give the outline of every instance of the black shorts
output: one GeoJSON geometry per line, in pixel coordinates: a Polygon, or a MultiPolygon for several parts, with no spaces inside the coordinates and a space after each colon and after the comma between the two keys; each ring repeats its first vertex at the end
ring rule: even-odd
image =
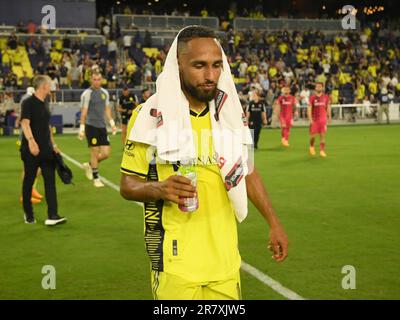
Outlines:
{"type": "Polygon", "coordinates": [[[121,122],[123,125],[127,125],[130,119],[130,115],[126,114],[121,114],[121,122]]]}
{"type": "Polygon", "coordinates": [[[89,147],[104,146],[110,145],[108,134],[106,128],[99,128],[89,125],[85,125],[85,133],[89,147]]]}

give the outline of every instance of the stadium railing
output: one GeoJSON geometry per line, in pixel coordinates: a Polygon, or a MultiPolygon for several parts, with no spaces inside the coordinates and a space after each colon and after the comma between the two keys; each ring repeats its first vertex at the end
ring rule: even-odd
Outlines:
{"type": "MultiPolygon", "coordinates": [[[[53,30],[47,30],[47,33],[56,35],[57,34],[66,34],[77,35],[83,33],[85,33],[89,35],[97,35],[101,34],[100,30],[97,28],[70,28],[60,27],[53,30]]],[[[17,32],[17,28],[14,26],[4,25],[0,25],[0,33],[5,33],[10,34],[14,32],[15,33],[17,32]]],[[[18,31],[18,33],[26,33],[26,29],[22,28],[23,31],[18,31]]],[[[34,34],[40,35],[39,30],[34,34]]]]}
{"type": "Polygon", "coordinates": [[[157,29],[171,29],[178,30],[188,25],[198,25],[207,26],[214,29],[219,29],[219,21],[217,17],[204,17],[192,16],[188,17],[184,16],[153,15],[132,15],[114,14],[113,17],[113,22],[116,23],[117,21],[121,29],[128,29],[134,27],[138,28],[157,29]]]}
{"type": "MultiPolygon", "coordinates": [[[[155,47],[161,47],[168,44],[171,44],[176,36],[179,30],[164,30],[153,29],[149,30],[150,34],[151,34],[152,46],[155,47]]],[[[144,38],[146,30],[144,29],[121,29],[121,32],[122,36],[129,35],[133,37],[135,36],[138,31],[142,40],[144,38]]],[[[221,40],[224,36],[224,32],[218,31],[216,33],[221,40]]]]}
{"type": "MultiPolygon", "coordinates": [[[[33,37],[39,39],[46,39],[48,38],[53,39],[57,39],[65,37],[67,37],[72,40],[79,40],[84,44],[90,44],[97,43],[104,44],[106,43],[106,39],[104,36],[100,35],[77,34],[33,34],[19,33],[14,34],[16,35],[19,40],[25,41],[33,37]]],[[[0,38],[2,37],[6,37],[10,36],[10,32],[0,32],[0,38]]]]}
{"type": "Polygon", "coordinates": [[[14,26],[0,25],[0,33],[11,33],[16,32],[16,27],[14,26]]]}
{"type": "MultiPolygon", "coordinates": [[[[258,19],[238,17],[234,19],[233,24],[234,28],[238,30],[246,30],[250,29],[267,30],[277,31],[282,30],[296,30],[301,31],[312,30],[316,30],[324,32],[334,32],[343,31],[341,20],[329,19],[300,19],[278,18],[268,18],[258,19]]],[[[359,30],[360,26],[359,22],[357,22],[357,29],[359,30]]]]}
{"type": "MultiPolygon", "coordinates": [[[[380,104],[375,103],[370,105],[360,104],[333,104],[331,105],[333,116],[334,114],[334,119],[343,120],[346,118],[344,116],[346,109],[350,112],[355,109],[362,120],[363,119],[367,118],[368,114],[367,113],[370,108],[370,114],[372,110],[378,111],[380,104]]],[[[399,103],[389,102],[389,116],[390,120],[396,121],[400,120],[400,116],[399,103]]]]}
{"type": "MultiPolygon", "coordinates": [[[[351,110],[355,108],[359,111],[362,117],[365,117],[366,111],[366,106],[363,104],[332,104],[331,106],[333,114],[337,114],[339,120],[344,118],[344,113],[345,109],[351,110]]],[[[370,107],[373,108],[378,108],[379,106],[379,104],[371,104],[370,107]]]]}
{"type": "Polygon", "coordinates": [[[58,28],[56,29],[58,33],[67,34],[73,34],[78,35],[83,32],[89,35],[100,35],[101,31],[97,28],[58,28]]]}
{"type": "MultiPolygon", "coordinates": [[[[56,102],[58,103],[75,102],[79,102],[81,95],[85,89],[61,89],[56,91],[56,102]]],[[[18,104],[21,98],[26,92],[26,90],[0,90],[0,98],[4,96],[5,93],[11,93],[13,97],[14,104],[18,104]]],[[[145,86],[151,89],[155,89],[155,82],[153,88],[152,83],[145,83],[145,85],[131,89],[130,88],[130,92],[137,95],[140,95],[141,91],[145,86]]],[[[109,92],[111,101],[114,97],[118,97],[122,92],[122,87],[117,89],[107,89],[109,92]]],[[[1,102],[4,99],[0,99],[1,102]]]]}

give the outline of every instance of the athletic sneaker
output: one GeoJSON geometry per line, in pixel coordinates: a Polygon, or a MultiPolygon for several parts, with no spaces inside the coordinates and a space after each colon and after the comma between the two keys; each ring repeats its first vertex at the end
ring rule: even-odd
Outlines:
{"type": "MultiPolygon", "coordinates": [[[[32,204],[36,204],[41,203],[41,200],[33,197],[32,196],[31,201],[32,204]]],[[[21,195],[20,199],[20,203],[23,203],[23,198],[21,195]]]]}
{"type": "Polygon", "coordinates": [[[32,197],[37,199],[42,200],[43,198],[43,197],[34,187],[32,190],[32,197]]]}
{"type": "Polygon", "coordinates": [[[326,155],[325,151],[321,150],[320,152],[320,156],[324,158],[327,157],[327,153],[326,155]]]}
{"type": "Polygon", "coordinates": [[[54,226],[59,224],[63,224],[67,222],[67,219],[65,217],[61,217],[57,215],[53,215],[45,221],[45,225],[50,226],[54,226]]]}
{"type": "Polygon", "coordinates": [[[36,219],[35,221],[33,214],[32,216],[27,216],[25,213],[24,216],[24,220],[26,224],[34,224],[36,223],[36,219]]]}
{"type": "Polygon", "coordinates": [[[315,148],[314,147],[310,147],[309,150],[311,156],[315,156],[316,154],[315,148]]]}
{"type": "Polygon", "coordinates": [[[92,169],[89,163],[83,163],[83,168],[85,171],[85,172],[87,179],[92,180],[93,180],[93,176],[92,169]]]}
{"type": "Polygon", "coordinates": [[[284,147],[289,147],[289,143],[286,139],[282,138],[281,142],[284,147]]]}
{"type": "Polygon", "coordinates": [[[98,177],[97,179],[93,179],[93,185],[96,187],[104,187],[104,185],[100,179],[98,177]]]}

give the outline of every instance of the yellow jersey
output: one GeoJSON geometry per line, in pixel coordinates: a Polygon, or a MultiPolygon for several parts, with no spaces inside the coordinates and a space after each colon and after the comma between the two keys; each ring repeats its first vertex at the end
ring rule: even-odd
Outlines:
{"type": "MultiPolygon", "coordinates": [[[[191,213],[182,212],[175,203],[161,200],[151,203],[144,203],[144,233],[146,249],[151,262],[152,270],[172,274],[192,282],[215,281],[228,278],[239,271],[241,259],[238,248],[237,227],[234,212],[221,177],[217,160],[218,156],[214,151],[212,144],[210,112],[208,106],[198,113],[190,109],[190,118],[198,156],[196,168],[197,174],[197,191],[199,203],[199,208],[191,213]]],[[[128,137],[125,146],[121,167],[121,172],[128,175],[135,175],[147,180],[162,181],[177,173],[178,165],[159,161],[156,150],[147,145],[129,140],[129,134],[141,109],[140,104],[133,112],[127,129],[128,137]]]]}

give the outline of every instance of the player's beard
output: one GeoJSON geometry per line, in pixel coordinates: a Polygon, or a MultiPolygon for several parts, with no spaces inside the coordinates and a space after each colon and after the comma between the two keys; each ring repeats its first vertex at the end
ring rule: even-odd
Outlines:
{"type": "MultiPolygon", "coordinates": [[[[184,79],[182,81],[182,86],[184,91],[185,91],[194,98],[199,101],[205,103],[209,102],[214,99],[216,94],[217,89],[217,85],[213,90],[205,90],[200,86],[194,86],[184,79]]],[[[207,82],[203,84],[214,84],[211,82],[207,82]]]]}

